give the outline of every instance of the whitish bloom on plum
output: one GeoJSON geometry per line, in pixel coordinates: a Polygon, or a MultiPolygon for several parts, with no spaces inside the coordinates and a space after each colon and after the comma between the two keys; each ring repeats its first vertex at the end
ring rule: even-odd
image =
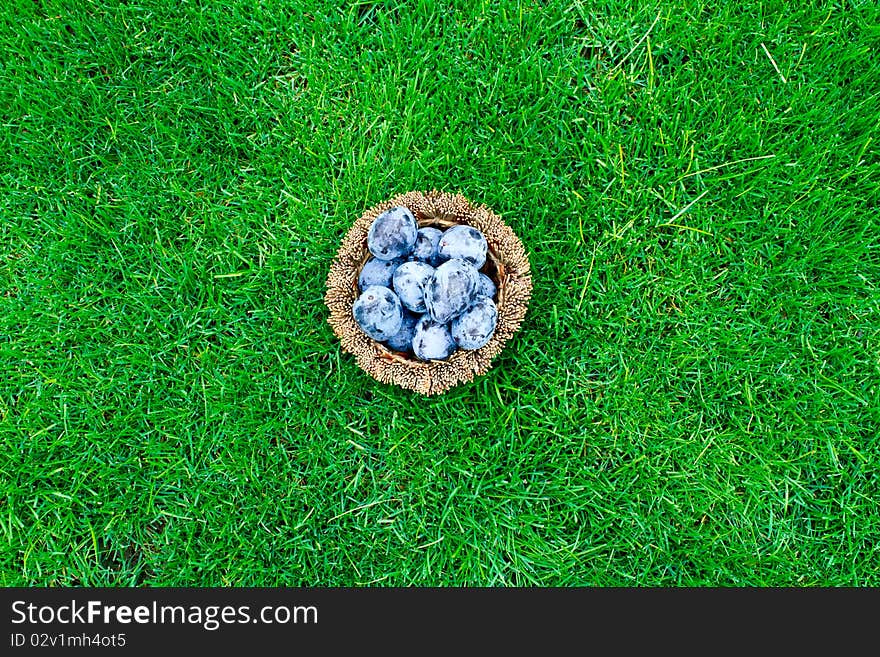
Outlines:
{"type": "Polygon", "coordinates": [[[413,312],[424,313],[426,309],[424,298],[424,290],[427,284],[434,274],[434,268],[426,263],[415,261],[402,263],[395,271],[393,277],[393,288],[403,305],[413,312]]]}
{"type": "Polygon", "coordinates": [[[460,258],[468,261],[478,269],[482,267],[486,260],[488,245],[486,239],[479,230],[470,226],[460,224],[451,227],[444,232],[438,244],[438,254],[441,261],[449,260],[455,258],[460,258]]]}
{"type": "Polygon", "coordinates": [[[371,286],[366,288],[354,303],[352,311],[354,319],[363,332],[373,339],[379,341],[384,341],[393,336],[400,330],[403,320],[403,308],[396,294],[390,289],[380,286],[371,286]]]}
{"type": "Polygon", "coordinates": [[[435,271],[433,276],[428,282],[425,288],[424,298],[427,311],[434,321],[444,324],[470,306],[476,295],[479,284],[479,273],[474,266],[465,260],[454,259],[441,264],[435,271]]]}
{"type": "Polygon", "coordinates": [[[435,227],[423,227],[418,230],[417,238],[410,257],[415,260],[435,266],[439,264],[438,249],[438,244],[443,232],[435,227]]]}
{"type": "Polygon", "coordinates": [[[416,241],[418,228],[415,217],[407,207],[397,206],[382,213],[374,220],[369,229],[367,237],[367,248],[373,256],[381,260],[391,260],[409,255],[416,241]]]}
{"type": "Polygon", "coordinates": [[[399,258],[392,260],[382,260],[375,258],[370,258],[362,268],[358,278],[358,282],[359,290],[363,291],[370,286],[376,285],[391,288],[392,284],[392,279],[394,272],[403,261],[399,258]]]}
{"type": "Polygon", "coordinates": [[[467,350],[478,349],[488,343],[496,329],[498,314],[494,303],[488,296],[479,296],[472,306],[451,322],[451,334],[458,347],[467,350]]]}
{"type": "Polygon", "coordinates": [[[416,324],[412,345],[414,354],[421,360],[442,360],[448,358],[456,349],[455,343],[450,333],[448,325],[435,322],[427,315],[423,315],[416,324]]]}

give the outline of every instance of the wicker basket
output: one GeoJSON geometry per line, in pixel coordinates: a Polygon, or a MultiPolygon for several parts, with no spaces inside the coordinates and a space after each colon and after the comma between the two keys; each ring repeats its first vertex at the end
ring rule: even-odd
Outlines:
{"type": "Polygon", "coordinates": [[[512,230],[485,205],[474,206],[463,195],[434,191],[428,192],[413,191],[398,195],[367,210],[356,220],[344,238],[328,274],[325,301],[330,313],[328,321],[345,351],[354,355],[359,366],[378,381],[397,385],[427,396],[441,393],[488,371],[494,358],[519,328],[525,316],[532,288],[529,260],[522,243],[512,230]],[[488,244],[487,261],[481,271],[489,276],[497,286],[496,302],[498,313],[497,327],[491,339],[485,346],[473,351],[457,350],[445,361],[422,361],[395,351],[368,337],[359,329],[352,315],[352,307],[359,294],[357,283],[360,271],[370,255],[366,245],[366,237],[371,224],[380,213],[395,206],[405,206],[412,211],[420,227],[433,226],[443,229],[456,224],[466,224],[479,229],[486,237],[488,244]]]}

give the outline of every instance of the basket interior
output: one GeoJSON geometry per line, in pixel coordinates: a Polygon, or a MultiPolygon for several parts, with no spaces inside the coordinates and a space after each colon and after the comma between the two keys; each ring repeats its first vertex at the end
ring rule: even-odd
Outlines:
{"type": "MultiPolygon", "coordinates": [[[[497,254],[489,243],[486,261],[479,271],[485,274],[492,280],[496,287],[495,303],[499,310],[503,302],[504,288],[504,267],[497,254]]],[[[419,228],[432,227],[444,230],[458,224],[471,225],[465,221],[461,221],[446,217],[426,217],[415,215],[419,228]]],[[[423,361],[408,353],[395,351],[378,341],[374,341],[378,348],[387,354],[387,358],[397,361],[404,361],[413,366],[428,366],[431,361],[423,361]]],[[[371,256],[365,241],[360,262],[356,270],[353,282],[356,299],[359,293],[357,282],[362,269],[371,256]]],[[[454,358],[457,352],[449,358],[454,358]]]]}

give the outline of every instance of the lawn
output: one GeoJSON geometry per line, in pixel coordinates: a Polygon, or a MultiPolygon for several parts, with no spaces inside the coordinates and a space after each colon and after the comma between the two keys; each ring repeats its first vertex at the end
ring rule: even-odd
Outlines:
{"type": "Polygon", "coordinates": [[[880,586],[880,7],[874,2],[447,2],[201,2],[193,0],[109,2],[12,0],[0,9],[0,436],[0,585],[880,586]],[[326,273],[347,228],[362,211],[402,191],[435,189],[457,192],[498,212],[528,247],[535,289],[526,320],[486,375],[431,399],[379,383],[362,372],[332,334],[323,300],[326,273]]]}

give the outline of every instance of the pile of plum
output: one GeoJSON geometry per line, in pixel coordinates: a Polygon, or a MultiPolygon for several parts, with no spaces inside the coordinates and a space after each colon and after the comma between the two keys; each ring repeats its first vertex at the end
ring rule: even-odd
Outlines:
{"type": "Polygon", "coordinates": [[[496,289],[492,279],[479,271],[486,261],[488,243],[480,231],[468,225],[455,225],[443,231],[433,227],[419,228],[412,211],[399,205],[382,213],[372,223],[368,233],[367,246],[372,256],[363,266],[358,281],[360,295],[353,305],[353,318],[365,334],[395,351],[414,354],[420,360],[444,360],[457,349],[473,350],[485,346],[496,329],[498,313],[493,299],[496,289]]]}

